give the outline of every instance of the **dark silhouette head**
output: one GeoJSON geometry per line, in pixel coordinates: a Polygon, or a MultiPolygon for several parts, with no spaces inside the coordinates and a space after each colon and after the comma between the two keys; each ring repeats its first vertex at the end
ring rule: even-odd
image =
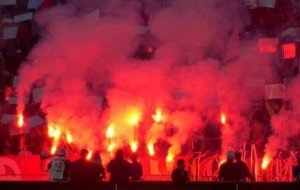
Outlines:
{"type": "Polygon", "coordinates": [[[117,150],[116,153],[116,159],[121,159],[119,160],[124,159],[124,152],[121,150],[117,150]]]}
{"type": "Polygon", "coordinates": [[[182,159],[178,159],[177,162],[177,167],[180,169],[184,169],[185,167],[185,161],[182,159]]]}
{"type": "Polygon", "coordinates": [[[235,152],[235,159],[238,161],[242,160],[241,159],[241,152],[235,152]]]}
{"type": "Polygon", "coordinates": [[[297,158],[297,162],[300,166],[300,154],[297,158]]]}
{"type": "Polygon", "coordinates": [[[227,161],[232,162],[235,156],[234,152],[232,151],[228,151],[227,154],[227,161]]]}
{"type": "Polygon", "coordinates": [[[89,153],[87,149],[83,149],[80,151],[80,155],[82,159],[86,159],[86,158],[88,154],[89,153]]]}
{"type": "Polygon", "coordinates": [[[92,160],[101,160],[100,154],[98,152],[94,152],[96,153],[93,153],[92,158],[92,160]]]}

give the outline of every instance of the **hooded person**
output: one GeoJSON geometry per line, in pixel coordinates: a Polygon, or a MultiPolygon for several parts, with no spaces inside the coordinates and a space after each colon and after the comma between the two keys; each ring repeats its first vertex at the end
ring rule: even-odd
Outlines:
{"type": "Polygon", "coordinates": [[[233,162],[235,155],[233,151],[228,151],[227,154],[227,161],[221,164],[219,170],[218,177],[219,181],[234,181],[236,177],[235,176],[235,166],[233,162]]]}
{"type": "Polygon", "coordinates": [[[66,149],[64,148],[60,148],[54,157],[52,157],[51,161],[48,165],[48,168],[50,172],[50,177],[52,181],[60,182],[61,181],[68,181],[69,179],[70,166],[70,162],[68,158],[66,156],[66,149]]]}

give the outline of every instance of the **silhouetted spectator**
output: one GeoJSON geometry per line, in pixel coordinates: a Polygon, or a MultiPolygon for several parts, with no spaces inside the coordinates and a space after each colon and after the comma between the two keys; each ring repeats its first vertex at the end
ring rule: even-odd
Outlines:
{"type": "Polygon", "coordinates": [[[233,162],[234,156],[234,152],[230,151],[228,152],[227,153],[227,160],[226,162],[221,164],[220,167],[218,177],[219,181],[234,181],[235,179],[235,174],[234,169],[235,167],[233,162]]]}
{"type": "Polygon", "coordinates": [[[97,181],[96,177],[96,173],[94,165],[91,161],[87,159],[88,151],[89,150],[83,149],[82,149],[80,153],[81,158],[72,163],[71,162],[70,173],[70,182],[73,183],[79,183],[83,184],[94,183],[97,181]]]}
{"type": "Polygon", "coordinates": [[[246,178],[250,179],[251,181],[255,181],[255,180],[248,167],[245,162],[244,163],[241,159],[241,154],[240,152],[236,152],[235,155],[236,163],[234,163],[235,167],[235,171],[236,179],[239,181],[246,181],[246,178]]]}
{"type": "Polygon", "coordinates": [[[66,158],[65,153],[66,155],[66,149],[62,148],[60,148],[56,156],[53,157],[51,161],[48,165],[48,168],[50,172],[50,177],[52,180],[57,182],[62,181],[68,181],[69,177],[70,161],[66,158]]]}
{"type": "Polygon", "coordinates": [[[141,180],[141,178],[143,174],[143,170],[142,166],[137,160],[137,155],[135,154],[133,155],[132,155],[131,159],[132,161],[131,166],[132,178],[130,179],[135,180],[141,180]]]}
{"type": "Polygon", "coordinates": [[[296,182],[300,182],[300,155],[299,157],[298,155],[297,160],[298,165],[294,166],[293,165],[292,171],[293,177],[294,177],[296,182]]]}
{"type": "Polygon", "coordinates": [[[92,156],[92,158],[91,159],[94,164],[96,175],[97,182],[98,181],[103,181],[104,178],[106,178],[106,174],[104,166],[103,168],[102,160],[99,153],[97,152],[95,152],[92,156]]]}
{"type": "Polygon", "coordinates": [[[185,184],[189,183],[190,179],[189,181],[188,172],[184,169],[185,167],[185,161],[183,159],[179,159],[177,162],[177,168],[172,171],[171,177],[173,182],[177,184],[185,184]]]}
{"type": "Polygon", "coordinates": [[[115,159],[111,160],[108,165],[107,168],[107,173],[108,171],[110,173],[110,177],[109,181],[114,184],[125,184],[129,183],[129,179],[131,175],[131,169],[130,164],[128,161],[124,160],[124,152],[121,150],[117,150],[115,159]]]}

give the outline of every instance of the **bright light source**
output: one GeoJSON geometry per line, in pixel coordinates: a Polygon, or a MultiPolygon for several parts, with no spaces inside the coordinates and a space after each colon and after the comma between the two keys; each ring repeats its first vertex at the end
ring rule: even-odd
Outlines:
{"type": "Polygon", "coordinates": [[[284,59],[292,59],[296,57],[296,44],[294,43],[290,43],[288,44],[284,44],[280,47],[282,47],[282,54],[284,59]]]}

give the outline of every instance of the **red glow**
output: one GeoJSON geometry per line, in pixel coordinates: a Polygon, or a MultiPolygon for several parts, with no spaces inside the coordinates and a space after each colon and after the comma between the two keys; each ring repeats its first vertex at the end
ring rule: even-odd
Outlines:
{"type": "Polygon", "coordinates": [[[283,58],[286,59],[291,59],[296,57],[296,47],[295,43],[291,43],[287,44],[283,44],[282,46],[282,50],[283,58]]]}
{"type": "Polygon", "coordinates": [[[259,52],[264,53],[275,53],[277,50],[278,38],[259,38],[258,40],[259,52]]]}

